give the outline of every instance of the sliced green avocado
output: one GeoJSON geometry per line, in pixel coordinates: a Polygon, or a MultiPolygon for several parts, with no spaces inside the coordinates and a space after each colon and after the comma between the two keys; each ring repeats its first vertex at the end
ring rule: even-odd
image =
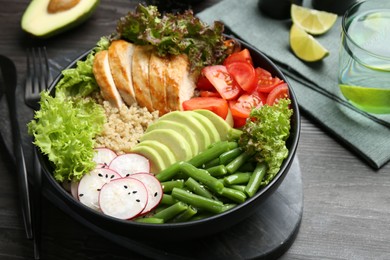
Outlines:
{"type": "Polygon", "coordinates": [[[70,0],[64,2],[71,5],[71,7],[65,7],[65,11],[60,1],[52,0],[32,0],[23,14],[21,22],[21,26],[24,31],[39,38],[48,38],[75,27],[90,17],[99,4],[101,0],[70,0]],[[52,8],[48,7],[53,3],[55,3],[52,8]]]}
{"type": "Polygon", "coordinates": [[[214,125],[218,132],[221,140],[223,141],[232,139],[236,139],[241,135],[242,131],[237,129],[235,129],[228,124],[230,123],[228,123],[219,116],[209,110],[199,109],[201,110],[195,110],[193,111],[207,117],[214,125]]]}
{"type": "Polygon", "coordinates": [[[198,143],[195,137],[195,136],[194,132],[189,129],[189,127],[179,122],[170,121],[166,120],[157,120],[156,122],[152,124],[147,128],[146,133],[151,131],[155,129],[171,129],[175,131],[186,139],[190,145],[192,152],[193,156],[198,154],[198,143]]]}
{"type": "Polygon", "coordinates": [[[203,125],[209,134],[211,143],[215,143],[221,140],[218,132],[211,120],[210,120],[206,117],[200,114],[193,111],[184,111],[184,113],[188,114],[188,115],[193,117],[202,125],[203,125]]]}
{"type": "Polygon", "coordinates": [[[187,126],[193,132],[198,143],[198,151],[200,152],[205,150],[211,143],[209,134],[203,125],[202,125],[194,118],[184,113],[186,112],[180,111],[175,111],[168,113],[158,119],[158,121],[160,121],[164,120],[178,122],[183,124],[187,126]]]}
{"type": "MultiPolygon", "coordinates": [[[[164,162],[165,166],[168,167],[172,164],[176,162],[175,156],[169,148],[169,147],[164,144],[158,142],[154,140],[145,140],[134,146],[136,147],[143,146],[147,146],[153,149],[158,153],[159,153],[161,157],[164,162]]],[[[160,170],[166,169],[162,167],[161,168],[163,169],[160,170]]]]}
{"type": "Polygon", "coordinates": [[[171,129],[155,129],[147,133],[142,136],[140,141],[142,142],[146,140],[154,140],[166,145],[171,150],[175,157],[177,161],[186,161],[193,157],[190,145],[184,137],[180,135],[175,131],[171,129]]]}
{"type": "Polygon", "coordinates": [[[151,172],[155,174],[159,173],[159,172],[167,167],[167,166],[161,156],[157,151],[150,147],[146,146],[135,146],[132,150],[132,152],[140,154],[144,156],[150,160],[151,162],[151,172]]]}

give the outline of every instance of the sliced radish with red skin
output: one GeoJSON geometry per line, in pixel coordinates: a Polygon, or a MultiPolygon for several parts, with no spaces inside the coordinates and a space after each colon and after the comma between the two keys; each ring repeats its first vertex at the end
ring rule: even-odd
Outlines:
{"type": "Polygon", "coordinates": [[[110,163],[117,155],[115,152],[110,149],[102,147],[100,148],[96,148],[94,149],[96,152],[94,156],[93,161],[97,163],[98,164],[102,164],[109,165],[110,163]]]}
{"type": "Polygon", "coordinates": [[[137,179],[142,182],[145,186],[148,192],[148,202],[145,208],[141,213],[142,215],[147,213],[154,209],[160,202],[162,198],[163,194],[163,192],[162,187],[160,182],[153,174],[149,173],[134,173],[136,174],[132,174],[129,178],[133,178],[137,179]]]}
{"type": "Polygon", "coordinates": [[[139,215],[143,211],[146,206],[148,202],[148,192],[144,184],[140,181],[134,178],[128,177],[114,180],[104,185],[101,189],[99,197],[99,202],[100,208],[104,214],[117,218],[122,219],[131,219],[139,215]]]}
{"type": "Polygon", "coordinates": [[[90,173],[84,175],[81,179],[78,185],[78,190],[77,192],[79,201],[85,205],[91,208],[96,210],[100,210],[99,205],[99,193],[103,185],[121,177],[118,173],[110,169],[103,168],[93,169],[90,173]]]}
{"type": "Polygon", "coordinates": [[[109,165],[109,169],[115,170],[118,173],[123,177],[127,177],[131,175],[131,174],[143,172],[150,172],[150,164],[149,160],[145,157],[139,154],[135,153],[129,153],[125,154],[119,155],[113,159],[109,165]]]}

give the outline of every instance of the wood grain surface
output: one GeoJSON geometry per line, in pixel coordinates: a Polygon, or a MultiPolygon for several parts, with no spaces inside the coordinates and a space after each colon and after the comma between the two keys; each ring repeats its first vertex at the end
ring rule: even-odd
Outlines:
{"type": "MultiPolygon", "coordinates": [[[[385,166],[376,172],[324,131],[316,124],[303,115],[301,137],[297,155],[301,166],[304,200],[303,218],[298,236],[291,247],[280,259],[390,259],[390,248],[387,244],[390,240],[390,164],[385,166]]],[[[25,49],[35,45],[46,45],[50,59],[62,55],[73,59],[88,49],[103,35],[109,34],[115,27],[117,18],[121,17],[136,5],[137,1],[121,0],[102,0],[99,8],[88,21],[77,28],[58,37],[41,42],[27,37],[20,27],[20,20],[29,0],[0,0],[0,53],[8,56],[15,61],[19,75],[18,80],[21,87],[25,76],[25,49]]],[[[9,155],[5,152],[5,148],[1,146],[0,174],[0,259],[33,259],[33,242],[26,239],[20,215],[19,201],[13,167],[9,155]]],[[[54,255],[48,254],[46,259],[145,259],[134,253],[121,250],[121,247],[109,242],[101,244],[102,238],[64,214],[63,218],[66,223],[75,223],[68,228],[81,235],[77,241],[63,234],[61,220],[57,226],[51,225],[49,230],[43,229],[45,245],[54,255]],[[87,256],[82,254],[83,248],[92,253],[87,256]],[[94,246],[95,241],[99,241],[99,248],[94,246]],[[53,257],[60,252],[61,257],[53,257]],[[118,252],[113,257],[112,252],[118,252]]],[[[63,213],[44,199],[44,222],[63,213]]],[[[200,10],[217,1],[206,0],[199,5],[194,6],[195,10],[200,10]]],[[[22,104],[22,92],[20,88],[20,113],[30,113],[22,104]]],[[[0,117],[0,124],[7,124],[7,116],[2,109],[0,117]]],[[[0,105],[4,105],[5,98],[1,96],[0,105]]]]}

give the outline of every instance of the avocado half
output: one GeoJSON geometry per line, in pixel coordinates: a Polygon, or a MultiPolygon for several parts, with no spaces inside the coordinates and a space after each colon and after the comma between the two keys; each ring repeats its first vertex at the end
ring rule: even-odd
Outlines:
{"type": "Polygon", "coordinates": [[[99,4],[101,0],[82,0],[74,1],[78,3],[65,10],[59,10],[56,12],[50,11],[49,5],[54,0],[32,0],[25,11],[22,17],[21,26],[24,31],[34,36],[41,38],[48,38],[75,27],[90,17],[99,4]]]}

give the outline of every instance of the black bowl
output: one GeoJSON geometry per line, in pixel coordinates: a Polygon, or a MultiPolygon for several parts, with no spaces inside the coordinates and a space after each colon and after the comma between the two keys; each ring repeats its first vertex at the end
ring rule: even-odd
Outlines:
{"type": "MultiPolygon", "coordinates": [[[[101,230],[109,232],[110,234],[132,238],[142,238],[161,240],[171,239],[175,240],[192,239],[210,235],[224,230],[243,220],[255,212],[258,206],[272,194],[282,182],[288,173],[297,149],[300,133],[300,114],[295,94],[290,85],[290,90],[291,106],[294,112],[291,121],[291,132],[286,144],[290,154],[284,161],[280,170],[272,181],[268,185],[257,192],[255,196],[225,212],[214,216],[199,220],[180,223],[154,224],[141,223],[117,219],[91,209],[85,206],[73,198],[60,184],[56,182],[52,174],[53,169],[47,157],[41,154],[39,156],[43,171],[44,188],[43,193],[51,202],[77,220],[92,228],[97,227],[101,230]]],[[[263,68],[287,82],[286,78],[272,61],[254,47],[244,42],[239,41],[243,47],[249,49],[253,59],[254,64],[263,68]]],[[[77,61],[85,59],[89,52],[86,52],[70,64],[67,68],[75,67],[77,61]]],[[[55,86],[62,76],[60,74],[51,85],[52,94],[55,86]]]]}

